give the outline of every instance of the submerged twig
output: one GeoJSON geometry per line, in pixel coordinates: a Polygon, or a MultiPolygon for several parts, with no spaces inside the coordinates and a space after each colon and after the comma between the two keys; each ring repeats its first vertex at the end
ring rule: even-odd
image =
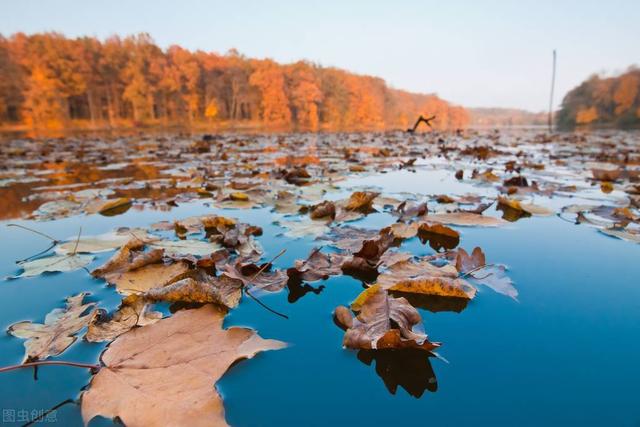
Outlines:
{"type": "Polygon", "coordinates": [[[290,319],[289,318],[288,316],[273,309],[269,307],[261,301],[254,295],[247,289],[249,288],[244,287],[244,292],[261,306],[272,313],[277,315],[286,319],[290,319]]]}
{"type": "MultiPolygon", "coordinates": [[[[244,292],[261,306],[267,310],[277,315],[286,319],[290,319],[288,316],[273,309],[269,307],[261,301],[253,294],[249,290],[246,286],[243,288],[244,292]]],[[[264,271],[270,266],[271,266],[274,261],[285,253],[287,249],[283,249],[273,258],[262,266],[259,271],[255,273],[253,277],[250,280],[252,281],[260,274],[264,271]]]]}
{"type": "Polygon", "coordinates": [[[79,245],[81,235],[82,231],[82,227],[80,226],[78,235],[75,243],[74,248],[71,254],[72,256],[76,255],[77,249],[79,245]]]}
{"type": "Polygon", "coordinates": [[[60,241],[44,233],[39,231],[19,224],[11,223],[12,224],[7,224],[7,227],[17,227],[34,233],[44,237],[50,240],[55,244],[60,243],[60,241]]]}
{"type": "Polygon", "coordinates": [[[30,260],[48,252],[52,249],[58,244],[62,242],[61,241],[50,236],[44,233],[34,229],[18,224],[12,223],[7,225],[7,227],[15,227],[23,229],[39,235],[48,239],[51,241],[51,245],[46,248],[46,249],[39,252],[35,254],[15,262],[19,264],[30,260]]]}
{"type": "Polygon", "coordinates": [[[272,263],[286,252],[286,249],[282,249],[279,253],[268,262],[263,265],[254,275],[250,280],[251,281],[256,280],[254,279],[272,265],[272,263]]]}
{"type": "Polygon", "coordinates": [[[52,244],[44,250],[41,251],[35,254],[20,260],[16,261],[17,265],[22,263],[38,257],[48,252],[55,247],[57,243],[53,242],[52,243],[52,244]]]}

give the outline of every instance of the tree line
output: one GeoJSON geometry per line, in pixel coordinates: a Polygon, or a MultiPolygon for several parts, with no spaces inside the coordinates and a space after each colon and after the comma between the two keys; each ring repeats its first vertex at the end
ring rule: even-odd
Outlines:
{"type": "Polygon", "coordinates": [[[149,35],[144,33],[123,38],[114,36],[102,41],[92,37],[68,38],[59,33],[17,34],[7,37],[0,35],[0,126],[22,126],[33,129],[50,129],[185,125],[218,125],[275,127],[287,130],[348,130],[406,128],[421,114],[436,115],[435,128],[462,128],[468,123],[468,115],[464,108],[452,105],[432,94],[417,94],[391,88],[381,79],[302,61],[283,65],[268,59],[252,59],[232,50],[223,55],[209,52],[191,51],[175,45],[164,50],[157,46],[149,35]]]}
{"type": "Polygon", "coordinates": [[[557,125],[562,128],[573,128],[577,126],[597,126],[634,127],[640,126],[640,69],[632,66],[628,71],[616,77],[605,78],[594,75],[569,92],[563,100],[561,108],[556,117],[557,125]]]}

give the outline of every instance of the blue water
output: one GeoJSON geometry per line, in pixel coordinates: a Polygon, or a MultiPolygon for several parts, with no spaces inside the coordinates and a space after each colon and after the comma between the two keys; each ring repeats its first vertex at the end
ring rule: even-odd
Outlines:
{"type": "MultiPolygon", "coordinates": [[[[346,305],[363,290],[361,282],[346,275],[310,285],[325,285],[321,292],[303,294],[293,304],[287,290],[261,297],[267,305],[290,316],[289,320],[274,316],[247,298],[228,316],[225,324],[255,327],[262,336],[290,342],[288,349],[263,353],[233,366],[217,386],[224,398],[228,424],[241,426],[410,425],[575,426],[640,426],[640,339],[640,246],[602,235],[590,227],[570,224],[556,217],[527,218],[498,229],[461,228],[461,246],[468,249],[481,245],[489,262],[505,263],[519,292],[518,302],[485,288],[460,313],[420,310],[430,339],[444,343],[439,352],[444,359],[415,357],[408,359],[380,356],[378,362],[341,347],[343,331],[334,325],[331,312],[338,305],[346,305]],[[435,375],[438,383],[425,381],[435,375]]],[[[0,282],[0,328],[25,319],[40,322],[51,309],[62,306],[66,297],[82,291],[92,292],[89,299],[110,310],[121,301],[115,291],[82,271],[0,282]]],[[[69,399],[76,400],[91,376],[85,369],[46,366],[35,373],[27,369],[0,374],[0,407],[7,410],[42,411],[69,399]]],[[[201,202],[187,203],[169,212],[131,210],[116,217],[84,216],[48,222],[19,222],[60,238],[74,236],[82,225],[84,234],[98,234],[120,226],[147,226],[154,222],[216,211],[201,202]]],[[[268,259],[285,247],[288,251],[276,261],[276,267],[288,268],[295,259],[305,258],[317,242],[310,239],[292,240],[279,234],[284,230],[271,223],[279,217],[266,209],[222,211],[226,214],[265,228],[261,241],[268,259]]],[[[48,241],[22,230],[6,227],[0,223],[0,277],[17,274],[14,262],[46,248],[48,241]]],[[[406,172],[398,172],[392,191],[419,191],[431,194],[446,192],[450,183],[435,179],[427,172],[417,172],[404,188],[396,183],[407,179],[406,172]]],[[[94,363],[105,346],[80,340],[57,359],[94,363]]],[[[22,340],[5,334],[0,337],[0,365],[18,364],[23,358],[22,340]]],[[[78,404],[69,402],[55,412],[56,422],[71,426],[82,424],[78,404]]],[[[434,252],[414,238],[400,248],[421,256],[434,252]]],[[[373,214],[361,223],[367,226],[380,226],[392,221],[387,214],[373,214]]],[[[384,180],[371,177],[351,183],[384,185],[384,180]]],[[[89,269],[102,263],[111,254],[100,254],[89,269]]],[[[109,425],[109,420],[95,420],[91,425],[109,425]]]]}

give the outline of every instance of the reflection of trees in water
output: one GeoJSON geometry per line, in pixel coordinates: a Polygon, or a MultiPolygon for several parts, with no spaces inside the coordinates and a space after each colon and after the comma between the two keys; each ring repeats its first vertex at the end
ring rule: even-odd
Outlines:
{"type": "Polygon", "coordinates": [[[420,398],[426,390],[433,392],[437,392],[437,382],[436,377],[430,362],[431,354],[422,350],[412,349],[407,349],[395,350],[389,349],[387,350],[360,350],[357,355],[359,360],[369,366],[375,361],[375,371],[382,379],[389,392],[395,395],[399,386],[403,388],[413,397],[420,398]]]}
{"type": "MultiPolygon", "coordinates": [[[[60,193],[58,199],[62,199],[73,192],[89,189],[97,189],[102,188],[114,190],[117,197],[128,197],[132,199],[148,198],[154,200],[161,200],[168,197],[173,197],[189,191],[174,185],[159,185],[151,187],[148,182],[166,177],[161,173],[169,164],[151,164],[147,158],[135,159],[122,168],[108,169],[100,169],[100,163],[107,166],[116,162],[117,156],[104,156],[100,159],[90,159],[86,162],[82,162],[83,155],[81,151],[76,154],[76,160],[45,161],[29,168],[28,176],[33,176],[38,171],[49,171],[50,173],[41,176],[43,180],[26,183],[13,183],[0,189],[0,219],[6,219],[23,217],[31,213],[45,202],[57,199],[48,197],[46,193],[60,193]],[[127,188],[118,188],[122,183],[127,184],[127,188]],[[40,191],[38,187],[51,187],[40,191]],[[119,181],[110,182],[115,179],[119,181]],[[42,197],[37,196],[42,193],[42,197]]],[[[124,213],[130,206],[124,206],[110,213],[114,215],[124,213]]],[[[179,181],[188,179],[180,177],[174,180],[179,181]]]]}
{"type": "Polygon", "coordinates": [[[5,220],[3,219],[21,218],[32,212],[44,201],[41,200],[27,200],[26,198],[32,193],[31,188],[34,186],[31,184],[15,184],[0,189],[0,219],[5,220]]]}

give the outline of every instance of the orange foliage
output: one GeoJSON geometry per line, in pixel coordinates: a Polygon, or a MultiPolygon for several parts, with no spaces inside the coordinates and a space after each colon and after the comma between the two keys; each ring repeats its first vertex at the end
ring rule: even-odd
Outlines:
{"type": "Polygon", "coordinates": [[[598,114],[596,108],[592,106],[588,108],[584,108],[578,111],[576,115],[576,124],[588,124],[597,120],[598,118],[598,114]]]}
{"type": "Polygon", "coordinates": [[[557,116],[558,124],[562,127],[572,127],[576,125],[600,125],[624,127],[640,127],[640,73],[640,69],[631,67],[628,71],[617,77],[602,78],[598,76],[593,76],[569,92],[564,98],[562,107],[557,116]]]}
{"type": "Polygon", "coordinates": [[[283,65],[268,59],[260,60],[249,59],[232,50],[224,55],[199,51],[193,52],[174,45],[164,51],[157,46],[148,34],[141,34],[124,38],[114,37],[102,41],[89,37],[70,39],[56,33],[27,35],[19,33],[9,38],[0,37],[0,125],[25,125],[34,129],[63,129],[80,126],[95,128],[110,127],[185,125],[205,125],[271,127],[287,130],[384,130],[410,127],[419,115],[437,115],[434,126],[440,129],[465,127],[469,120],[465,109],[451,105],[434,95],[416,94],[389,88],[382,79],[369,76],[357,75],[335,68],[326,68],[302,61],[283,65]]]}

